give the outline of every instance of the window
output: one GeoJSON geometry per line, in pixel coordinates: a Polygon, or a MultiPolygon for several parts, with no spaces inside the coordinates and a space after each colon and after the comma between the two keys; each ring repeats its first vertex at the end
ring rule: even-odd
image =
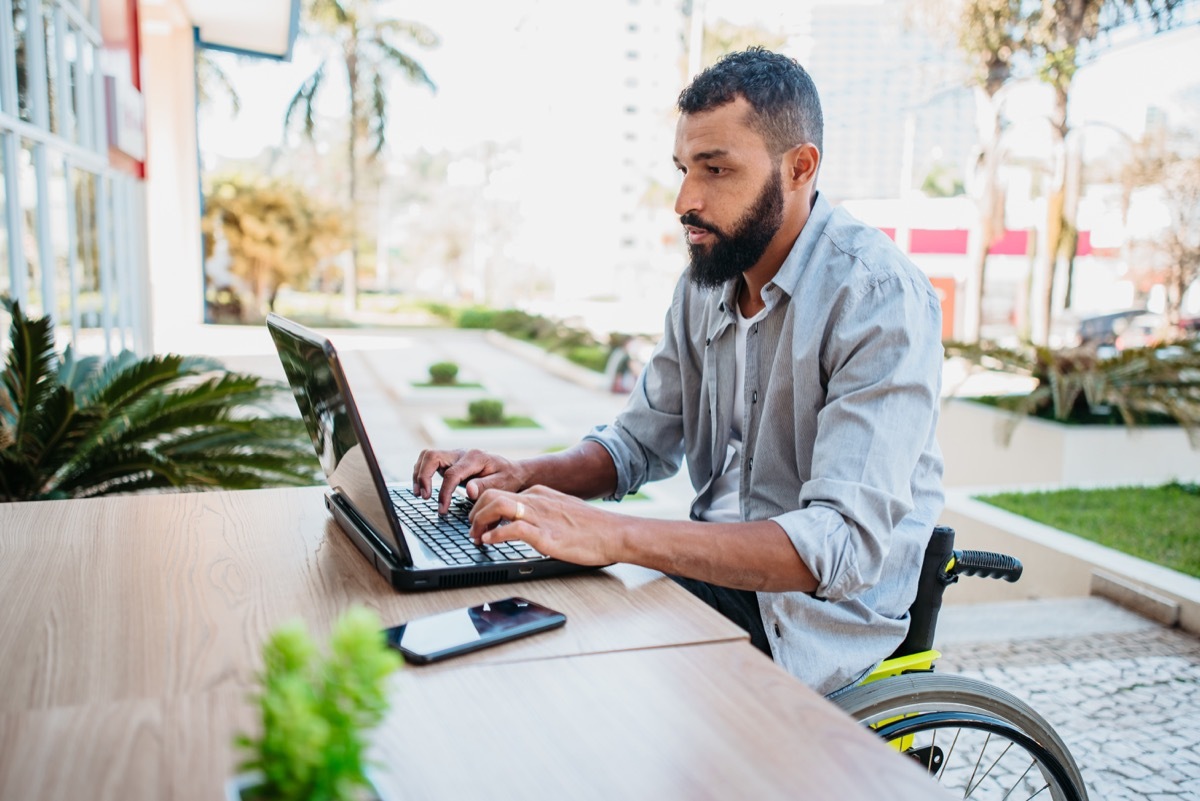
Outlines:
{"type": "Polygon", "coordinates": [[[137,279],[141,249],[133,245],[144,230],[144,216],[135,213],[142,182],[110,165],[105,127],[103,81],[100,66],[99,4],[90,0],[11,0],[11,14],[0,15],[0,163],[4,169],[0,190],[0,290],[20,302],[29,315],[52,315],[62,338],[79,348],[80,334],[92,330],[84,349],[103,350],[107,355],[135,344],[145,321],[138,318],[143,288],[137,279]]]}

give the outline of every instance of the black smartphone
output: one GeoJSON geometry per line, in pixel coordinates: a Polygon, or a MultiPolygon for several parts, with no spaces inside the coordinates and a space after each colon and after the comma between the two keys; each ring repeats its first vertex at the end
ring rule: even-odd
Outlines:
{"type": "Polygon", "coordinates": [[[564,625],[566,621],[565,615],[524,598],[513,597],[419,618],[385,630],[387,644],[396,649],[410,662],[421,664],[440,660],[564,625]]]}

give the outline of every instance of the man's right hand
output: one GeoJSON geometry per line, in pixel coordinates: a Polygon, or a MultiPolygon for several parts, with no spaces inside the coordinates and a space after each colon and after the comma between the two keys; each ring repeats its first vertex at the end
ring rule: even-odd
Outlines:
{"type": "Polygon", "coordinates": [[[475,501],[485,489],[495,489],[517,492],[527,487],[527,472],[519,463],[479,450],[437,450],[427,449],[420,453],[413,470],[413,492],[417,497],[431,498],[433,490],[433,476],[435,472],[443,476],[438,499],[438,511],[443,514],[448,512],[454,489],[460,485],[464,485],[468,498],[475,501]]]}

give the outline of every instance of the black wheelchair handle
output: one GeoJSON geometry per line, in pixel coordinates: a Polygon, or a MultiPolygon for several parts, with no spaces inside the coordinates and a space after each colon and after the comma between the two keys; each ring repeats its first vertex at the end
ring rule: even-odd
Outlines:
{"type": "Polygon", "coordinates": [[[1017,558],[1003,554],[971,550],[955,550],[952,564],[947,571],[950,575],[956,576],[961,575],[1000,579],[1010,582],[1016,582],[1021,576],[1024,567],[1017,558]]]}

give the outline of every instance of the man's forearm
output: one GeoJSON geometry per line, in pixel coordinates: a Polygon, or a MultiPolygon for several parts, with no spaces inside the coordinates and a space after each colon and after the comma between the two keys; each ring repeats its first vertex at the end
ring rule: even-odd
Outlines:
{"type": "Polygon", "coordinates": [[[590,440],[579,443],[566,451],[521,460],[519,464],[526,474],[523,489],[538,485],[545,486],[580,498],[589,499],[610,495],[615,491],[617,478],[616,468],[608,451],[598,443],[590,440]]]}
{"type": "Polygon", "coordinates": [[[746,523],[711,523],[692,521],[673,521],[617,516],[625,519],[601,535],[613,537],[615,561],[630,563],[735,589],[772,592],[800,591],[811,592],[819,586],[816,577],[800,558],[787,535],[779,525],[769,520],[746,523]]]}

